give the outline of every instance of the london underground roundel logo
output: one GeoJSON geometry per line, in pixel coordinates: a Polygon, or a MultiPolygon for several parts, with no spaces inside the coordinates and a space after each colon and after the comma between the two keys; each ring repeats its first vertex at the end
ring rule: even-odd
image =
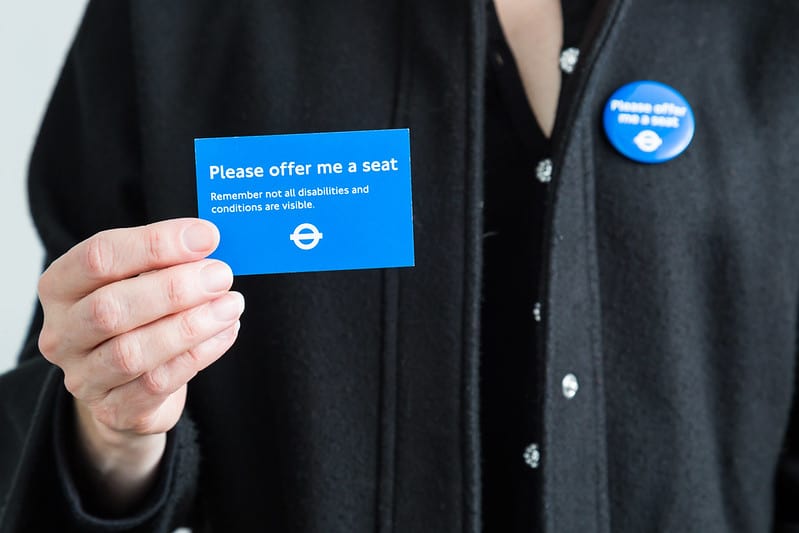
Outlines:
{"type": "Polygon", "coordinates": [[[323,237],[323,235],[314,224],[306,223],[302,223],[296,227],[289,237],[299,249],[308,251],[315,248],[323,237]]]}

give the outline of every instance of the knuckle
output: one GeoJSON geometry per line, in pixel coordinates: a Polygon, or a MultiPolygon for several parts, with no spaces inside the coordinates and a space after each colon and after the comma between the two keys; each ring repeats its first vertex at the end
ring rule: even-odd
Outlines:
{"type": "Polygon", "coordinates": [[[117,299],[108,291],[100,290],[90,297],[90,319],[95,329],[100,333],[109,335],[117,332],[122,320],[122,314],[120,305],[117,299]]]}
{"type": "Polygon", "coordinates": [[[97,421],[111,429],[119,431],[124,429],[120,424],[118,413],[119,413],[117,405],[107,401],[104,401],[91,405],[92,414],[97,421]]]}
{"type": "Polygon", "coordinates": [[[184,277],[173,275],[167,279],[167,296],[169,304],[175,307],[181,307],[189,301],[191,290],[184,277]]]}
{"type": "Polygon", "coordinates": [[[40,352],[46,359],[52,363],[54,363],[56,351],[58,346],[58,342],[57,335],[53,332],[51,328],[45,325],[40,332],[38,339],[38,347],[40,352]]]}
{"type": "Polygon", "coordinates": [[[167,394],[169,391],[169,385],[170,385],[168,373],[163,367],[159,367],[144,373],[140,378],[142,387],[149,395],[160,396],[167,394]]]}
{"type": "Polygon", "coordinates": [[[179,315],[177,325],[179,334],[181,338],[187,341],[193,341],[200,337],[201,329],[199,322],[199,317],[197,312],[184,312],[179,315]]]}
{"type": "Polygon", "coordinates": [[[53,284],[51,280],[52,275],[49,269],[40,275],[37,286],[37,290],[40,300],[44,301],[48,299],[51,292],[52,292],[53,284]]]}
{"type": "Polygon", "coordinates": [[[88,275],[94,278],[104,279],[110,277],[113,271],[114,255],[113,244],[108,232],[101,232],[88,239],[84,255],[84,265],[88,275]]]}
{"type": "Polygon", "coordinates": [[[202,357],[200,351],[202,349],[202,345],[201,345],[188,350],[174,359],[175,364],[180,366],[180,373],[184,378],[184,383],[187,383],[197,375],[204,366],[202,357]]]}
{"type": "Polygon", "coordinates": [[[168,248],[166,243],[167,239],[165,237],[163,230],[155,226],[151,226],[147,228],[145,236],[146,251],[150,262],[158,264],[163,263],[168,248]]]}
{"type": "Polygon", "coordinates": [[[202,353],[209,341],[206,342],[192,348],[187,351],[179,357],[180,362],[184,364],[188,368],[196,369],[199,368],[202,362],[202,353]]]}
{"type": "Polygon", "coordinates": [[[140,375],[144,370],[144,363],[143,356],[139,344],[134,335],[123,335],[113,339],[110,344],[110,353],[111,367],[124,376],[129,377],[135,377],[140,375]]]}
{"type": "Polygon", "coordinates": [[[83,380],[76,375],[69,373],[65,373],[64,380],[64,386],[67,391],[75,397],[79,399],[82,395],[81,393],[83,386],[83,380]]]}
{"type": "Polygon", "coordinates": [[[149,434],[155,432],[155,428],[158,418],[157,412],[150,411],[148,412],[139,412],[132,415],[129,418],[125,423],[126,429],[138,434],[149,434]]]}

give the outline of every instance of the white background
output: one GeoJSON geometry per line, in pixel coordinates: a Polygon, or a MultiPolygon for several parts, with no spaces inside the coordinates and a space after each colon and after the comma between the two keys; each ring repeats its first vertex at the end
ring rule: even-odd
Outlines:
{"type": "Polygon", "coordinates": [[[0,234],[3,238],[0,247],[0,279],[3,285],[0,300],[0,373],[12,367],[19,351],[33,310],[36,283],[41,269],[42,251],[29,215],[26,190],[26,170],[35,134],[69,46],[85,7],[86,0],[0,0],[0,234]]]}

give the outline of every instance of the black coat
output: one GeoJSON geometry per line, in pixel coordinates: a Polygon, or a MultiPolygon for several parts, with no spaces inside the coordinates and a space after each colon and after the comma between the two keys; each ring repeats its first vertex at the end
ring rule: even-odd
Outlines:
{"type": "MultiPolygon", "coordinates": [[[[80,240],[102,229],[196,214],[192,139],[198,137],[403,127],[411,129],[417,267],[411,269],[252,276],[235,281],[249,302],[238,343],[225,357],[190,383],[188,413],[171,436],[161,484],[141,515],[115,522],[120,530],[169,531],[199,488],[191,515],[221,531],[361,532],[477,532],[480,522],[479,306],[481,261],[482,97],[485,63],[483,0],[188,2],[92,2],[50,106],[31,163],[30,184],[33,212],[50,261],[80,240]]],[[[547,532],[799,532],[799,420],[790,416],[795,395],[799,285],[799,56],[795,51],[799,4],[788,0],[690,1],[606,0],[588,30],[577,71],[568,79],[554,134],[555,156],[543,261],[544,440],[541,445],[544,513],[547,532]],[[676,160],[660,165],[634,164],[611,149],[600,128],[601,107],[616,88],[638,79],[656,79],[677,88],[693,105],[698,130],[690,148],[676,160]],[[565,399],[560,381],[570,372],[580,380],[576,398],[565,399]]],[[[55,530],[107,531],[111,525],[80,511],[62,461],[54,459],[53,419],[68,426],[68,411],[53,417],[55,406],[65,404],[59,374],[38,358],[34,340],[42,318],[37,314],[21,367],[0,379],[0,530],[55,530]]]]}

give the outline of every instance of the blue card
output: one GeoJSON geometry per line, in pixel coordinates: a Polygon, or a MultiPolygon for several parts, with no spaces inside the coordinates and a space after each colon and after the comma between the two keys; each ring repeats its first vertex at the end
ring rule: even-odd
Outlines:
{"type": "Polygon", "coordinates": [[[345,132],[195,139],[198,217],[211,221],[220,229],[220,246],[212,256],[228,263],[236,275],[414,266],[409,130],[401,129],[345,132]]]}

